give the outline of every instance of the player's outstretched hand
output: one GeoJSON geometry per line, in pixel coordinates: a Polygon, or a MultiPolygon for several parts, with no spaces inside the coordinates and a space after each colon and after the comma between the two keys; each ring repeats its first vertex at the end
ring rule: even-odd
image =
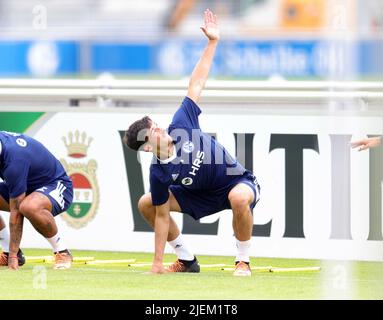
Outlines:
{"type": "Polygon", "coordinates": [[[213,40],[218,41],[220,37],[220,35],[217,20],[217,16],[212,13],[208,8],[204,13],[204,26],[201,26],[201,29],[208,38],[209,40],[213,40]]]}
{"type": "Polygon", "coordinates": [[[368,138],[357,141],[351,142],[351,147],[354,148],[359,148],[358,151],[366,150],[367,149],[378,146],[380,144],[381,140],[381,138],[379,137],[371,137],[373,138],[368,138]]]}

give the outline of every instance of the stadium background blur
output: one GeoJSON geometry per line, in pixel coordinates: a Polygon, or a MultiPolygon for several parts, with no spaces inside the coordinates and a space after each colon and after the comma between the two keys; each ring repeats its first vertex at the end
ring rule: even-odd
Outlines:
{"type": "Polygon", "coordinates": [[[47,0],[36,1],[30,0],[9,1],[1,0],[0,5],[0,77],[61,77],[68,76],[83,77],[96,76],[104,71],[120,76],[136,75],[176,77],[189,75],[194,63],[204,44],[197,26],[201,24],[200,14],[206,6],[215,11],[220,18],[223,37],[212,72],[212,77],[263,78],[278,76],[291,78],[376,79],[383,75],[383,44],[382,39],[383,17],[383,3],[378,0],[229,0],[216,1],[180,0],[135,1],[127,0],[69,0],[65,1],[47,0]]]}

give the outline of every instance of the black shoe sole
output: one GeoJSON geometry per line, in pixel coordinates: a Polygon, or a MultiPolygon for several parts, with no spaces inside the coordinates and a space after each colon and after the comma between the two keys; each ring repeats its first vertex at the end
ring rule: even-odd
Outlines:
{"type": "Polygon", "coordinates": [[[25,263],[26,262],[25,259],[23,252],[20,250],[17,255],[18,259],[18,264],[19,266],[23,266],[25,263]]]}
{"type": "Polygon", "coordinates": [[[199,262],[195,262],[194,264],[189,267],[187,267],[185,272],[192,273],[199,273],[200,271],[200,265],[197,263],[199,262]]]}

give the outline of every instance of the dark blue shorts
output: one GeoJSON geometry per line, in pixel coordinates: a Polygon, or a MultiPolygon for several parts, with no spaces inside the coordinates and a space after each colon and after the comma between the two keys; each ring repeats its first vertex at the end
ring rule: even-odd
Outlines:
{"type": "Polygon", "coordinates": [[[212,190],[202,192],[185,188],[183,185],[171,185],[169,188],[180,206],[182,213],[186,213],[196,220],[202,219],[200,218],[219,212],[226,209],[231,209],[230,203],[228,199],[229,191],[241,182],[251,187],[254,193],[254,200],[250,207],[252,211],[260,197],[260,187],[254,175],[248,174],[233,180],[232,183],[220,189],[212,190]]]}
{"type": "MultiPolygon", "coordinates": [[[[54,217],[61,213],[67,210],[71,204],[73,199],[73,187],[72,182],[69,177],[64,177],[64,178],[56,180],[35,190],[28,190],[26,194],[28,195],[34,192],[39,192],[43,194],[49,198],[53,207],[51,212],[54,217]]],[[[9,203],[9,191],[7,186],[4,182],[0,182],[0,194],[3,198],[3,199],[9,203]]]]}

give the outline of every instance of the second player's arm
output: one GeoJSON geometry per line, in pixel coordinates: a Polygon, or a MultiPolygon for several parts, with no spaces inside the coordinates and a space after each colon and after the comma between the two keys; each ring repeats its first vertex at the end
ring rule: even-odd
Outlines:
{"type": "Polygon", "coordinates": [[[364,139],[357,141],[351,142],[351,147],[354,148],[358,148],[359,151],[365,150],[379,146],[381,143],[381,137],[379,136],[377,137],[372,137],[364,139]]]}
{"type": "Polygon", "coordinates": [[[23,227],[24,217],[19,210],[21,203],[25,197],[25,192],[19,196],[15,198],[10,198],[10,218],[9,222],[10,232],[9,258],[8,265],[10,269],[18,269],[18,265],[17,254],[19,250],[21,240],[23,231],[23,227]]]}
{"type": "Polygon", "coordinates": [[[155,233],[155,252],[154,259],[152,267],[152,273],[164,273],[165,271],[163,264],[163,257],[169,230],[170,216],[170,206],[169,200],[163,204],[156,207],[156,212],[154,229],[155,233]]]}

